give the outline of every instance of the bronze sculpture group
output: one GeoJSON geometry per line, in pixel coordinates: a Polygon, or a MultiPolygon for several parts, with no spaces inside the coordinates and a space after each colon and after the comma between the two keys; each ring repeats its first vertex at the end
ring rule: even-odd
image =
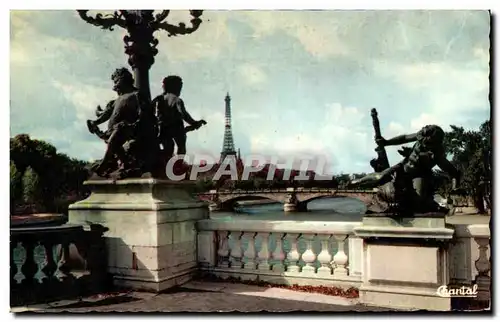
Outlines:
{"type": "Polygon", "coordinates": [[[178,76],[169,76],[163,79],[163,93],[151,101],[146,100],[134,86],[134,80],[132,74],[125,68],[120,68],[113,73],[111,78],[114,84],[113,89],[119,96],[108,103],[103,111],[99,105],[96,111],[97,119],[86,121],[89,131],[105,141],[107,146],[103,159],[93,164],[91,168],[94,173],[101,177],[112,177],[118,179],[133,177],[140,177],[146,174],[156,177],[165,177],[165,165],[174,154],[175,145],[177,145],[177,154],[182,155],[186,154],[186,133],[198,129],[207,122],[203,120],[196,121],[189,115],[180,96],[182,85],[182,79],[178,76]],[[103,132],[97,127],[108,120],[108,129],[103,132]],[[190,126],[184,127],[184,121],[190,126]]]}

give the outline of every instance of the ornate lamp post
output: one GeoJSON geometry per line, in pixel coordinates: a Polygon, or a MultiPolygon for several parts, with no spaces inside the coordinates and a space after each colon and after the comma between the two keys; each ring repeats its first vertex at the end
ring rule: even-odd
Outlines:
{"type": "Polygon", "coordinates": [[[129,92],[121,94],[124,99],[111,102],[107,104],[115,110],[124,110],[115,114],[121,117],[110,118],[113,113],[101,112],[98,120],[94,121],[88,120],[87,125],[90,132],[97,135],[107,143],[107,149],[103,159],[92,166],[93,172],[100,176],[109,177],[113,171],[121,178],[139,176],[149,173],[154,176],[161,176],[165,169],[157,140],[157,129],[153,109],[151,105],[151,95],[149,81],[149,70],[154,63],[154,56],[159,52],[156,48],[158,41],[153,35],[156,30],[166,30],[169,36],[183,35],[192,33],[198,29],[201,23],[202,10],[190,10],[192,27],[187,27],[183,22],[175,26],[164,21],[171,11],[165,10],[154,16],[153,10],[118,10],[111,14],[104,15],[99,13],[94,17],[90,17],[87,10],[77,10],[80,17],[87,23],[109,30],[116,26],[126,29],[128,33],[123,39],[125,46],[125,53],[129,56],[128,63],[132,67],[134,75],[134,86],[138,91],[140,100],[129,100],[126,95],[130,92],[130,85],[125,85],[124,76],[120,76],[119,70],[115,71],[113,81],[128,87],[129,92]],[[127,116],[127,111],[134,110],[136,103],[141,110],[139,119],[132,124],[127,116]],[[99,135],[99,124],[112,120],[113,124],[108,123],[108,131],[103,136],[99,135]],[[124,148],[124,142],[129,142],[128,148],[124,148]]]}
{"type": "Polygon", "coordinates": [[[114,26],[118,26],[127,30],[128,34],[123,39],[125,46],[125,53],[129,56],[128,63],[133,69],[136,89],[137,87],[145,99],[151,100],[151,96],[149,82],[149,70],[154,63],[154,56],[159,52],[156,48],[158,41],[153,35],[156,30],[164,30],[168,32],[168,36],[173,36],[190,34],[196,31],[199,27],[202,21],[200,17],[202,14],[202,10],[190,10],[190,13],[193,18],[191,21],[192,27],[187,27],[183,22],[175,26],[164,21],[168,16],[171,10],[164,10],[154,16],[153,10],[119,10],[111,14],[104,15],[99,13],[94,17],[88,16],[88,10],[77,10],[80,17],[88,23],[112,31],[114,26]]]}

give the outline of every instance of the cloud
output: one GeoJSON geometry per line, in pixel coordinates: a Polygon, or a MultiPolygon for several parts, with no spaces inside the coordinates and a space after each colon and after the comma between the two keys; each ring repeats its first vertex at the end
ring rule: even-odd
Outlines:
{"type": "Polygon", "coordinates": [[[478,59],[478,63],[482,66],[484,66],[489,65],[490,61],[490,54],[488,48],[485,48],[477,47],[473,49],[473,53],[474,57],[478,59]]]}
{"type": "Polygon", "coordinates": [[[115,98],[117,94],[110,89],[92,85],[78,83],[68,84],[64,84],[54,79],[52,83],[55,88],[61,91],[64,96],[75,106],[77,121],[84,125],[84,121],[95,118],[94,111],[99,104],[103,108],[105,108],[106,103],[115,98]]]}
{"type": "Polygon", "coordinates": [[[395,122],[391,121],[388,126],[386,130],[387,131],[382,132],[382,135],[387,138],[389,138],[393,136],[399,135],[403,133],[407,130],[402,124],[395,122]]]}
{"type": "Polygon", "coordinates": [[[246,82],[251,85],[256,85],[264,83],[267,81],[267,76],[263,70],[259,67],[255,65],[247,63],[239,67],[239,71],[241,75],[246,82]]]}
{"type": "Polygon", "coordinates": [[[408,61],[462,60],[471,58],[464,43],[470,42],[473,47],[484,45],[484,35],[489,32],[489,11],[416,10],[410,11],[369,10],[361,11],[347,10],[329,11],[325,10],[315,11],[299,10],[301,11],[255,11],[243,12],[239,19],[248,23],[254,30],[254,37],[265,37],[277,32],[283,32],[299,40],[306,50],[316,58],[324,58],[342,56],[364,63],[370,60],[379,60],[408,61]]]}
{"type": "MultiPolygon", "coordinates": [[[[191,34],[169,37],[166,31],[160,30],[155,33],[155,37],[159,40],[158,51],[158,55],[159,59],[166,58],[173,63],[195,61],[201,59],[215,59],[223,52],[229,50],[235,43],[235,38],[228,26],[228,19],[229,13],[222,11],[204,11],[202,18],[202,23],[197,31],[191,34]]],[[[171,24],[176,25],[180,23],[185,23],[188,27],[192,18],[187,11],[181,10],[171,10],[171,12],[165,21],[171,24]]]]}
{"type": "Polygon", "coordinates": [[[472,114],[488,116],[490,104],[488,98],[490,88],[488,59],[485,52],[476,48],[470,50],[473,57],[467,64],[453,64],[448,62],[416,63],[407,64],[403,63],[375,63],[375,69],[379,75],[392,80],[409,90],[411,94],[420,96],[420,109],[422,114],[410,121],[412,128],[420,127],[422,124],[431,122],[446,127],[450,124],[457,124],[469,122],[472,114]]]}
{"type": "Polygon", "coordinates": [[[438,120],[435,116],[425,113],[423,113],[418,117],[410,121],[411,129],[415,131],[417,131],[423,128],[424,126],[433,124],[434,125],[438,125],[443,126],[443,121],[438,120]]]}
{"type": "Polygon", "coordinates": [[[297,127],[293,126],[291,128],[297,134],[280,134],[278,140],[268,127],[262,127],[258,134],[251,137],[251,146],[254,153],[260,152],[266,155],[299,159],[307,155],[314,158],[321,157],[327,158],[331,171],[338,172],[348,167],[360,171],[368,164],[373,143],[372,135],[369,135],[370,128],[366,127],[364,114],[357,107],[345,107],[338,103],[333,103],[326,106],[324,117],[316,126],[308,128],[307,132],[296,131],[297,127]]]}
{"type": "Polygon", "coordinates": [[[345,43],[339,39],[337,32],[339,26],[335,22],[326,20],[323,12],[299,11],[282,11],[278,12],[268,11],[248,11],[241,14],[238,19],[247,23],[254,29],[253,38],[259,38],[269,36],[276,32],[281,31],[297,39],[308,53],[318,58],[324,58],[334,55],[347,55],[349,52],[345,43]]]}
{"type": "Polygon", "coordinates": [[[11,24],[12,28],[11,35],[11,43],[10,52],[11,66],[41,65],[45,63],[52,65],[55,63],[67,62],[67,57],[96,56],[97,52],[88,43],[72,38],[64,38],[52,36],[39,31],[35,26],[30,23],[30,20],[40,16],[40,12],[34,11],[16,11],[11,14],[11,24]]]}

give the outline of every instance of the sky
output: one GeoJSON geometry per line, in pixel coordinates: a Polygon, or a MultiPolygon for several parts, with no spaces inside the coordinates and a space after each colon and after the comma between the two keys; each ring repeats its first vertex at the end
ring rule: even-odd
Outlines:
{"type": "MultiPolygon", "coordinates": [[[[159,52],[150,73],[152,95],[161,94],[161,78],[175,73],[185,80],[182,96],[188,110],[195,119],[203,118],[209,123],[197,131],[188,133],[188,153],[221,154],[224,129],[224,97],[228,91],[231,97],[233,133],[235,144],[243,156],[251,154],[299,158],[305,155],[327,158],[330,172],[337,173],[370,172],[369,160],[376,156],[370,109],[377,108],[383,136],[389,138],[396,135],[418,131],[423,125],[436,124],[447,130],[452,123],[473,130],[490,117],[489,88],[489,47],[490,17],[488,11],[204,11],[200,29],[191,35],[172,37],[161,31],[156,32],[159,52]]],[[[126,32],[118,27],[114,32],[86,24],[74,11],[12,11],[10,39],[10,136],[22,133],[50,142],[61,152],[83,160],[101,159],[105,144],[86,130],[85,120],[95,118],[94,109],[115,97],[109,75],[118,67],[128,67],[122,39],[126,32]]],[[[190,22],[188,11],[173,11],[167,19],[171,23],[190,22]]],[[[391,165],[400,160],[395,147],[387,147],[391,165]]]]}

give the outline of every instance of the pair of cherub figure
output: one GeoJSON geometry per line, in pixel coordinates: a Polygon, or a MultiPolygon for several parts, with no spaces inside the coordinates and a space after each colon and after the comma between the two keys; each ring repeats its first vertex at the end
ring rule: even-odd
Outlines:
{"type": "Polygon", "coordinates": [[[122,177],[140,176],[148,172],[156,176],[163,173],[167,162],[173,156],[175,145],[177,145],[177,154],[182,155],[186,154],[186,133],[198,129],[207,122],[203,120],[195,121],[187,111],[183,101],[180,97],[183,83],[179,76],[169,76],[163,79],[163,93],[150,101],[134,85],[133,75],[125,68],[115,70],[111,78],[114,84],[113,89],[119,95],[116,99],[109,102],[104,111],[98,106],[96,113],[97,119],[86,121],[89,131],[104,140],[107,144],[106,152],[102,160],[91,166],[92,171],[102,177],[109,177],[113,172],[118,171],[117,177],[122,177]],[[108,129],[104,132],[99,129],[98,125],[108,121],[108,129]],[[184,121],[190,126],[184,127],[184,121]]]}

